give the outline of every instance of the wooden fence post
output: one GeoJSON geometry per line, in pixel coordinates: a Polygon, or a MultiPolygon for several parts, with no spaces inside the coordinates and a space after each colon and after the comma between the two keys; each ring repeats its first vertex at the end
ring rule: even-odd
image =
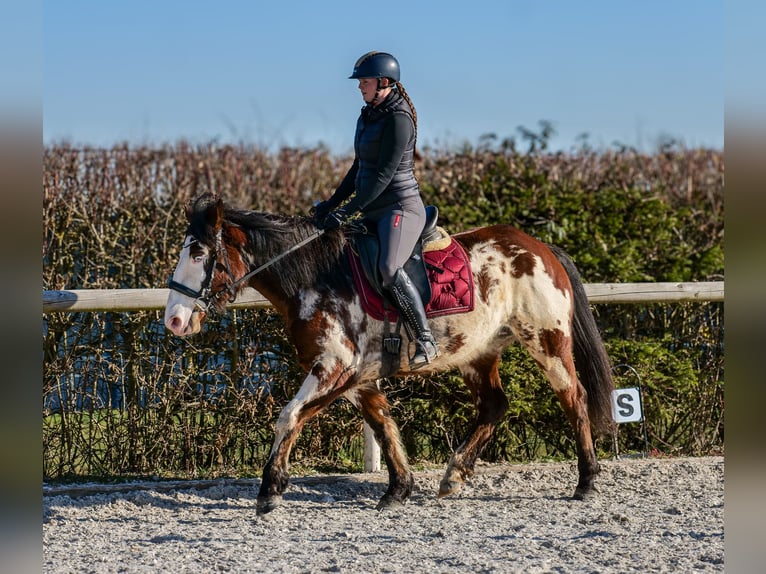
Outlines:
{"type": "MultiPolygon", "coordinates": [[[[679,302],[683,301],[714,302],[724,301],[724,281],[711,282],[665,283],[628,283],[584,284],[590,303],[626,304],[679,302]]],[[[103,311],[135,311],[164,309],[169,289],[117,289],[95,290],[80,290],[43,291],[43,313],[58,312],[103,311]]],[[[380,448],[370,427],[364,422],[364,468],[367,473],[380,471],[380,448]]],[[[269,307],[271,303],[255,289],[246,288],[236,301],[228,306],[232,308],[269,307]]]]}

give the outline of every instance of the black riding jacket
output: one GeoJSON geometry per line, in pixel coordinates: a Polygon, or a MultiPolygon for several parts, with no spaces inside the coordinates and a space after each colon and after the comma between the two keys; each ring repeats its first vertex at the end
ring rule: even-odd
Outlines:
{"type": "Polygon", "coordinates": [[[356,191],[356,195],[344,208],[349,215],[359,211],[367,213],[395,206],[403,199],[419,195],[418,185],[414,175],[415,126],[411,108],[399,91],[393,90],[386,99],[376,107],[367,104],[362,110],[357,123],[354,143],[355,159],[351,167],[329,202],[334,209],[356,191]]]}

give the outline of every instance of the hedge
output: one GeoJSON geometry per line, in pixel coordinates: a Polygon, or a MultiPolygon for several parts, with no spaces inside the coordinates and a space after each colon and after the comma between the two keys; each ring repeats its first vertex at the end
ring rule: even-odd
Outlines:
{"type": "MultiPolygon", "coordinates": [[[[197,477],[257,474],[268,454],[278,413],[297,390],[303,378],[279,316],[271,309],[246,309],[211,320],[201,334],[184,341],[165,331],[160,312],[112,313],[52,313],[43,315],[44,378],[42,410],[45,480],[112,479],[128,476],[197,477]]],[[[496,144],[492,139],[458,150],[424,149],[415,169],[425,200],[440,208],[440,225],[451,231],[503,222],[512,224],[570,252],[586,282],[699,281],[723,280],[723,155],[718,150],[690,149],[671,141],[650,155],[625,147],[596,151],[586,145],[567,153],[549,153],[539,144],[519,152],[513,140],[496,144]]],[[[352,158],[333,156],[326,148],[282,149],[274,154],[250,145],[178,144],[159,147],[119,145],[108,149],[77,148],[62,142],[44,149],[43,289],[162,288],[175,265],[185,227],[183,205],[201,192],[214,191],[232,205],[267,211],[306,213],[314,200],[328,197],[347,169],[352,158]]],[[[698,455],[723,452],[723,303],[595,305],[594,309],[614,365],[628,364],[637,372],[643,389],[650,448],[658,454],[698,455]]],[[[500,373],[512,406],[482,457],[488,461],[575,457],[572,434],[552,392],[533,361],[515,346],[504,354],[500,373]]],[[[470,396],[456,371],[428,377],[383,380],[411,460],[426,463],[444,463],[474,417],[470,396]]],[[[295,464],[322,469],[355,470],[361,466],[361,417],[342,399],[304,427],[292,457],[295,464]]],[[[640,425],[622,425],[617,436],[621,452],[644,449],[640,425]]],[[[635,386],[633,370],[620,371],[617,386],[635,386]]],[[[612,450],[608,436],[597,444],[604,456],[612,450]]],[[[533,144],[546,141],[544,136],[529,137],[533,144]]]]}

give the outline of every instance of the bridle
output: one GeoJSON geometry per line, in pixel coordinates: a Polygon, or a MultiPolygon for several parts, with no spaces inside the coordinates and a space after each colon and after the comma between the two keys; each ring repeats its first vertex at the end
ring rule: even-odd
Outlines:
{"type": "MultiPolygon", "coordinates": [[[[218,257],[219,253],[223,253],[225,261],[223,265],[224,269],[232,280],[233,279],[228,258],[228,252],[223,248],[222,239],[222,228],[216,233],[215,247],[211,255],[212,263],[206,271],[206,275],[199,290],[195,290],[181,283],[174,280],[172,274],[167,283],[168,288],[181,294],[194,299],[195,306],[206,312],[209,310],[211,301],[218,298],[222,293],[228,290],[227,287],[217,292],[213,293],[211,289],[214,272],[218,264],[218,257]]],[[[188,242],[183,245],[182,249],[201,243],[197,238],[191,237],[188,242]]],[[[230,293],[230,301],[233,297],[230,293]]]]}
{"type": "MultiPolygon", "coordinates": [[[[228,294],[228,302],[233,302],[236,297],[236,290],[240,285],[258,273],[280,260],[284,257],[322,235],[325,230],[319,229],[311,235],[237,280],[235,280],[231,270],[227,250],[223,247],[222,238],[222,228],[218,229],[216,236],[215,246],[212,256],[212,263],[208,270],[199,290],[195,290],[174,280],[170,277],[167,284],[168,288],[181,294],[194,299],[194,304],[203,311],[208,312],[212,301],[217,299],[223,294],[228,294]],[[211,288],[214,272],[218,263],[218,253],[223,253],[224,264],[222,265],[230,280],[220,290],[213,292],[211,288]]],[[[192,237],[182,248],[188,247],[196,243],[200,243],[197,238],[192,237]]]]}

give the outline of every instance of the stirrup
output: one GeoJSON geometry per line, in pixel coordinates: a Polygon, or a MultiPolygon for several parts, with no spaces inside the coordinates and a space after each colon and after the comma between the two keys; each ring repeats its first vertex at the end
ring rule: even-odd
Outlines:
{"type": "Polygon", "coordinates": [[[438,345],[434,339],[415,339],[416,350],[410,361],[410,370],[416,370],[430,363],[440,355],[438,345]]]}

